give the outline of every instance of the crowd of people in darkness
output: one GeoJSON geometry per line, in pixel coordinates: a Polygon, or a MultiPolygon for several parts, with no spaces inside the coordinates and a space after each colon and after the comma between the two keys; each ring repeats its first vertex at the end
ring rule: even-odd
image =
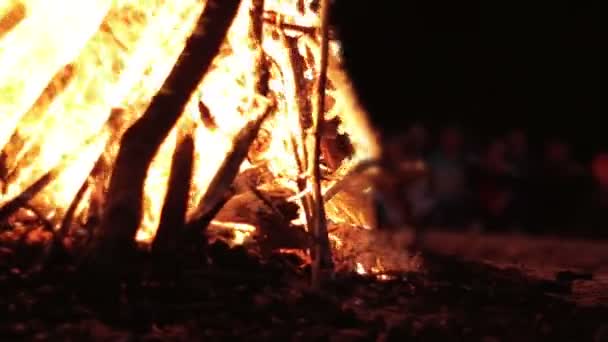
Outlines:
{"type": "Polygon", "coordinates": [[[413,225],[457,229],[465,228],[489,231],[510,230],[547,234],[560,233],[572,233],[577,235],[608,236],[608,153],[597,153],[588,165],[573,158],[572,146],[566,141],[559,139],[548,139],[537,144],[531,144],[525,129],[512,129],[476,143],[456,125],[441,127],[432,133],[423,124],[413,124],[400,141],[394,158],[405,163],[418,162],[425,166],[425,172],[402,186],[407,205],[408,219],[413,225]]]}

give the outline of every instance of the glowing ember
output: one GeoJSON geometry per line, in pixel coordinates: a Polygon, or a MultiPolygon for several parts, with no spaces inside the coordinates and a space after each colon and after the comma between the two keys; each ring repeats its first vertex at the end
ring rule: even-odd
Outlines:
{"type": "Polygon", "coordinates": [[[218,227],[231,229],[234,235],[232,242],[232,244],[237,245],[242,245],[247,239],[251,238],[252,234],[256,231],[256,227],[249,224],[244,223],[232,222],[225,222],[214,220],[210,223],[218,227]]]}

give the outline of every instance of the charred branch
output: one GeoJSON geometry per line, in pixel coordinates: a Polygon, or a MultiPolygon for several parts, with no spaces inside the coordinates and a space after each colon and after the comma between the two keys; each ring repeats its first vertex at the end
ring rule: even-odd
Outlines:
{"type": "Polygon", "coordinates": [[[295,82],[295,89],[297,97],[296,99],[300,115],[300,123],[304,132],[306,130],[312,127],[313,123],[312,112],[312,107],[309,94],[308,83],[304,76],[306,71],[304,59],[298,50],[297,43],[297,39],[286,37],[286,45],[288,49],[291,65],[291,69],[293,73],[293,77],[295,82]]]}
{"type": "Polygon", "coordinates": [[[158,256],[165,257],[174,253],[177,249],[179,238],[184,228],[186,219],[186,212],[188,208],[188,200],[191,181],[193,172],[194,154],[194,142],[192,136],[188,135],[179,142],[173,157],[170,176],[167,193],[161,213],[160,223],[154,240],[152,246],[152,252],[158,256]]]}
{"type": "Polygon", "coordinates": [[[265,54],[263,50],[263,41],[264,23],[263,19],[265,0],[252,0],[253,4],[250,15],[251,15],[251,25],[250,38],[253,42],[256,53],[256,59],[255,64],[256,68],[254,76],[255,77],[254,82],[255,91],[262,96],[267,96],[269,89],[270,74],[268,62],[265,54]]]}
{"type": "Polygon", "coordinates": [[[11,215],[17,211],[18,209],[23,207],[45,187],[57,176],[57,169],[53,169],[47,173],[28,187],[19,195],[4,205],[0,209],[0,222],[5,221],[11,215]]]}
{"type": "Polygon", "coordinates": [[[235,16],[240,3],[239,0],[208,1],[196,25],[194,32],[187,41],[184,49],[175,66],[164,83],[161,91],[155,95],[149,107],[140,119],[123,135],[114,169],[110,181],[107,197],[107,204],[101,224],[101,239],[95,248],[89,261],[93,263],[93,268],[105,268],[112,273],[118,271],[114,261],[122,258],[133,251],[135,234],[142,217],[142,207],[143,187],[147,170],[154,156],[183,111],[191,95],[205,75],[218,51],[235,16]]]}

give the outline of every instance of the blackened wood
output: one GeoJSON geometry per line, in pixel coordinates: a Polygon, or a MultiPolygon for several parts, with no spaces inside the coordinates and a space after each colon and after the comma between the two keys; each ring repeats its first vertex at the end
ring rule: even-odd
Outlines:
{"type": "Polygon", "coordinates": [[[88,261],[94,269],[104,269],[112,273],[118,272],[117,261],[121,260],[120,264],[125,264],[123,256],[133,254],[135,236],[143,214],[142,202],[144,181],[150,164],[162,143],[180,116],[192,94],[205,75],[218,51],[237,12],[240,0],[209,0],[206,6],[173,69],[164,83],[160,92],[155,95],[149,107],[140,119],[123,135],[114,169],[110,181],[107,197],[107,203],[101,223],[100,239],[88,261]]]}
{"type": "Polygon", "coordinates": [[[179,142],[173,157],[170,176],[167,193],[161,213],[160,223],[154,240],[152,246],[152,252],[157,255],[162,256],[166,256],[175,253],[178,246],[178,242],[185,225],[186,218],[186,214],[193,171],[194,155],[194,141],[190,135],[187,135],[179,142]]]}

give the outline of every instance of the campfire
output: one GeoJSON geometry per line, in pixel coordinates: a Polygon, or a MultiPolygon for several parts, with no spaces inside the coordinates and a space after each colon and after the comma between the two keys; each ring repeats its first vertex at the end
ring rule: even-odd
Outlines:
{"type": "Polygon", "coordinates": [[[262,255],[274,252],[295,253],[321,266],[387,277],[387,271],[411,267],[413,261],[399,248],[402,244],[372,233],[377,229],[372,202],[373,176],[382,171],[377,168],[380,146],[341,66],[340,46],[327,24],[327,9],[313,1],[256,0],[184,1],[144,0],[64,0],[61,7],[47,0],[7,0],[0,2],[0,144],[2,151],[0,162],[0,218],[4,223],[4,240],[18,239],[17,231],[44,239],[46,243],[74,254],[93,255],[106,261],[115,260],[132,245],[163,255],[172,254],[186,243],[221,240],[232,246],[241,245],[262,255]]]}

